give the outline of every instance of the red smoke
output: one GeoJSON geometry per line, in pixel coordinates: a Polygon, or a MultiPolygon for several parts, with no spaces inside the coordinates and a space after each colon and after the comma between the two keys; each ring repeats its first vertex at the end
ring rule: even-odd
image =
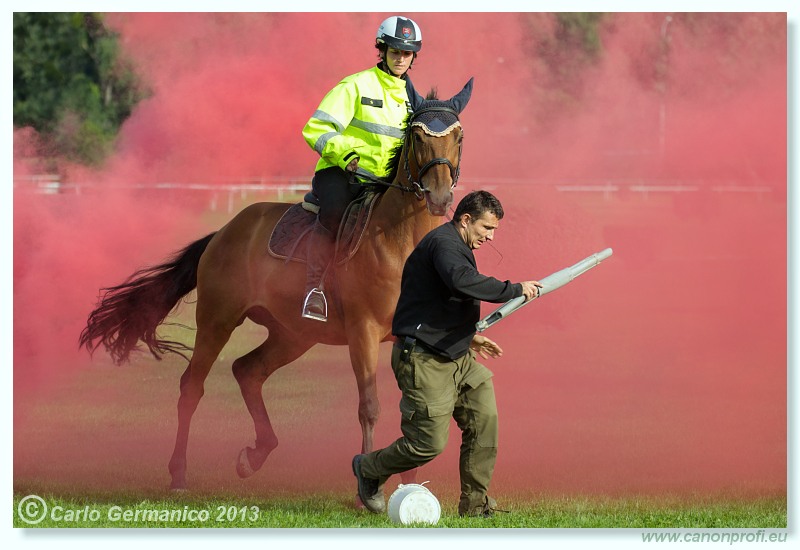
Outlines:
{"type": "MultiPolygon", "coordinates": [[[[783,14],[676,14],[626,13],[608,15],[601,26],[602,55],[575,75],[560,74],[554,68],[581,64],[580,52],[554,48],[557,25],[553,14],[410,14],[423,28],[425,45],[411,73],[419,91],[435,86],[448,99],[474,75],[474,94],[463,116],[465,139],[460,192],[483,187],[497,194],[507,210],[493,246],[476,254],[483,272],[515,280],[542,277],[609,246],[615,256],[571,285],[518,312],[486,333],[505,349],[504,358],[486,363],[494,370],[502,430],[495,484],[496,492],[601,492],[605,493],[722,491],[783,492],[786,485],[786,20],[783,14]]],[[[387,14],[114,14],[106,16],[154,92],[124,125],[116,154],[101,172],[65,167],[66,182],[102,184],[77,194],[39,195],[18,186],[14,198],[14,364],[17,428],[47,395],[58,394],[56,379],[86,369],[90,358],[76,349],[78,336],[99,291],[212,229],[203,218],[206,198],[126,188],[139,183],[231,183],[275,177],[310,177],[316,158],[299,133],[324,94],[342,77],[374,63],[373,30],[387,14]]],[[[359,442],[354,379],[345,365],[336,372],[350,392],[335,398],[303,434],[275,425],[282,444],[253,483],[255,487],[308,487],[291,475],[300,464],[305,480],[317,489],[351,487],[348,463],[359,442]],[[326,460],[306,456],[316,445],[325,449],[326,460]]],[[[397,392],[387,364],[380,365],[384,415],[376,436],[382,446],[398,435],[397,392]]],[[[446,493],[457,491],[457,427],[447,453],[419,472],[446,493]]],[[[166,424],[149,462],[165,468],[174,422],[166,424]]],[[[15,177],[38,172],[24,163],[22,133],[16,133],[15,177]]],[[[241,413],[231,425],[242,445],[252,438],[249,418],[241,413]]],[[[217,445],[195,429],[189,451],[217,445]]],[[[14,461],[21,463],[33,451],[17,436],[14,461]]],[[[202,480],[205,470],[190,461],[190,479],[202,480]]],[[[213,398],[207,396],[199,409],[213,410],[213,398]]],[[[174,414],[174,403],[164,403],[164,415],[174,414]]]]}

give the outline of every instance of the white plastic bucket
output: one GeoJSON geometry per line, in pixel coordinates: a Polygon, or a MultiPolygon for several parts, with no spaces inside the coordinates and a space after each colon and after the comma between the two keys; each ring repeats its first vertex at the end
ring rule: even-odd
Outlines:
{"type": "Polygon", "coordinates": [[[437,524],[441,514],[441,508],[438,500],[433,493],[421,484],[400,484],[390,497],[388,503],[388,515],[393,522],[406,525],[416,523],[437,524]]]}

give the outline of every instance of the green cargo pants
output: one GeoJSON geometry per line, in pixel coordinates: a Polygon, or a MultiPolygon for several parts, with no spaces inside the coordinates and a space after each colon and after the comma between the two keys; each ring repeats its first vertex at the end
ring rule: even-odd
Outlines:
{"type": "Polygon", "coordinates": [[[392,351],[392,367],[402,395],[400,402],[402,437],[387,447],[366,455],[361,462],[361,471],[364,476],[384,483],[389,476],[424,465],[442,452],[448,440],[451,416],[463,433],[460,451],[460,470],[461,492],[458,513],[471,515],[484,509],[497,455],[498,429],[496,404],[491,371],[476,361],[473,351],[456,360],[426,352],[418,346],[403,355],[403,345],[395,344],[392,351]]]}

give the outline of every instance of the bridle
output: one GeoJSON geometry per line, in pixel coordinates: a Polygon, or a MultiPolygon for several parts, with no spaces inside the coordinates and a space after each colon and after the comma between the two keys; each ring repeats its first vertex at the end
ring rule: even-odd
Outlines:
{"type": "Polygon", "coordinates": [[[449,107],[443,106],[431,106],[420,109],[412,114],[407,125],[405,139],[405,149],[404,168],[409,182],[411,183],[412,187],[406,189],[414,192],[418,200],[423,200],[426,193],[431,191],[425,188],[421,181],[425,173],[434,166],[444,164],[449,167],[452,180],[451,190],[456,187],[459,175],[462,149],[462,141],[459,141],[458,160],[458,164],[455,168],[448,159],[441,157],[435,158],[429,161],[420,168],[417,163],[417,180],[414,179],[411,173],[409,159],[413,156],[416,164],[416,155],[414,155],[414,141],[412,138],[412,131],[414,120],[424,113],[437,112],[451,113],[458,122],[458,112],[449,107]]]}
{"type": "Polygon", "coordinates": [[[356,177],[368,180],[375,184],[397,188],[404,192],[413,192],[418,200],[423,200],[430,190],[424,187],[421,181],[425,173],[436,165],[444,164],[449,167],[452,180],[451,190],[456,187],[459,175],[462,150],[462,141],[459,142],[458,161],[458,166],[454,166],[448,159],[441,157],[434,158],[421,167],[417,163],[417,181],[412,177],[410,166],[410,158],[414,156],[416,165],[412,135],[413,124],[418,117],[424,113],[437,112],[451,113],[457,121],[459,120],[457,111],[449,107],[443,106],[430,106],[418,110],[411,114],[406,127],[404,139],[404,145],[405,155],[403,161],[403,166],[410,186],[399,184],[376,178],[370,174],[359,171],[356,172],[356,177]]]}

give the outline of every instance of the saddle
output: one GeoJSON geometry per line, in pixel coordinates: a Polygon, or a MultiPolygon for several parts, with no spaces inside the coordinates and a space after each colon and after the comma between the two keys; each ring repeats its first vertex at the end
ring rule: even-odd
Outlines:
{"type": "MultiPolygon", "coordinates": [[[[310,191],[305,196],[303,202],[292,205],[282,216],[272,231],[268,245],[268,251],[271,256],[288,261],[306,263],[308,236],[312,230],[319,210],[318,198],[310,191]]],[[[380,200],[383,193],[366,188],[350,204],[345,212],[336,241],[335,265],[343,265],[353,257],[359,247],[375,206],[380,200]]]]}

